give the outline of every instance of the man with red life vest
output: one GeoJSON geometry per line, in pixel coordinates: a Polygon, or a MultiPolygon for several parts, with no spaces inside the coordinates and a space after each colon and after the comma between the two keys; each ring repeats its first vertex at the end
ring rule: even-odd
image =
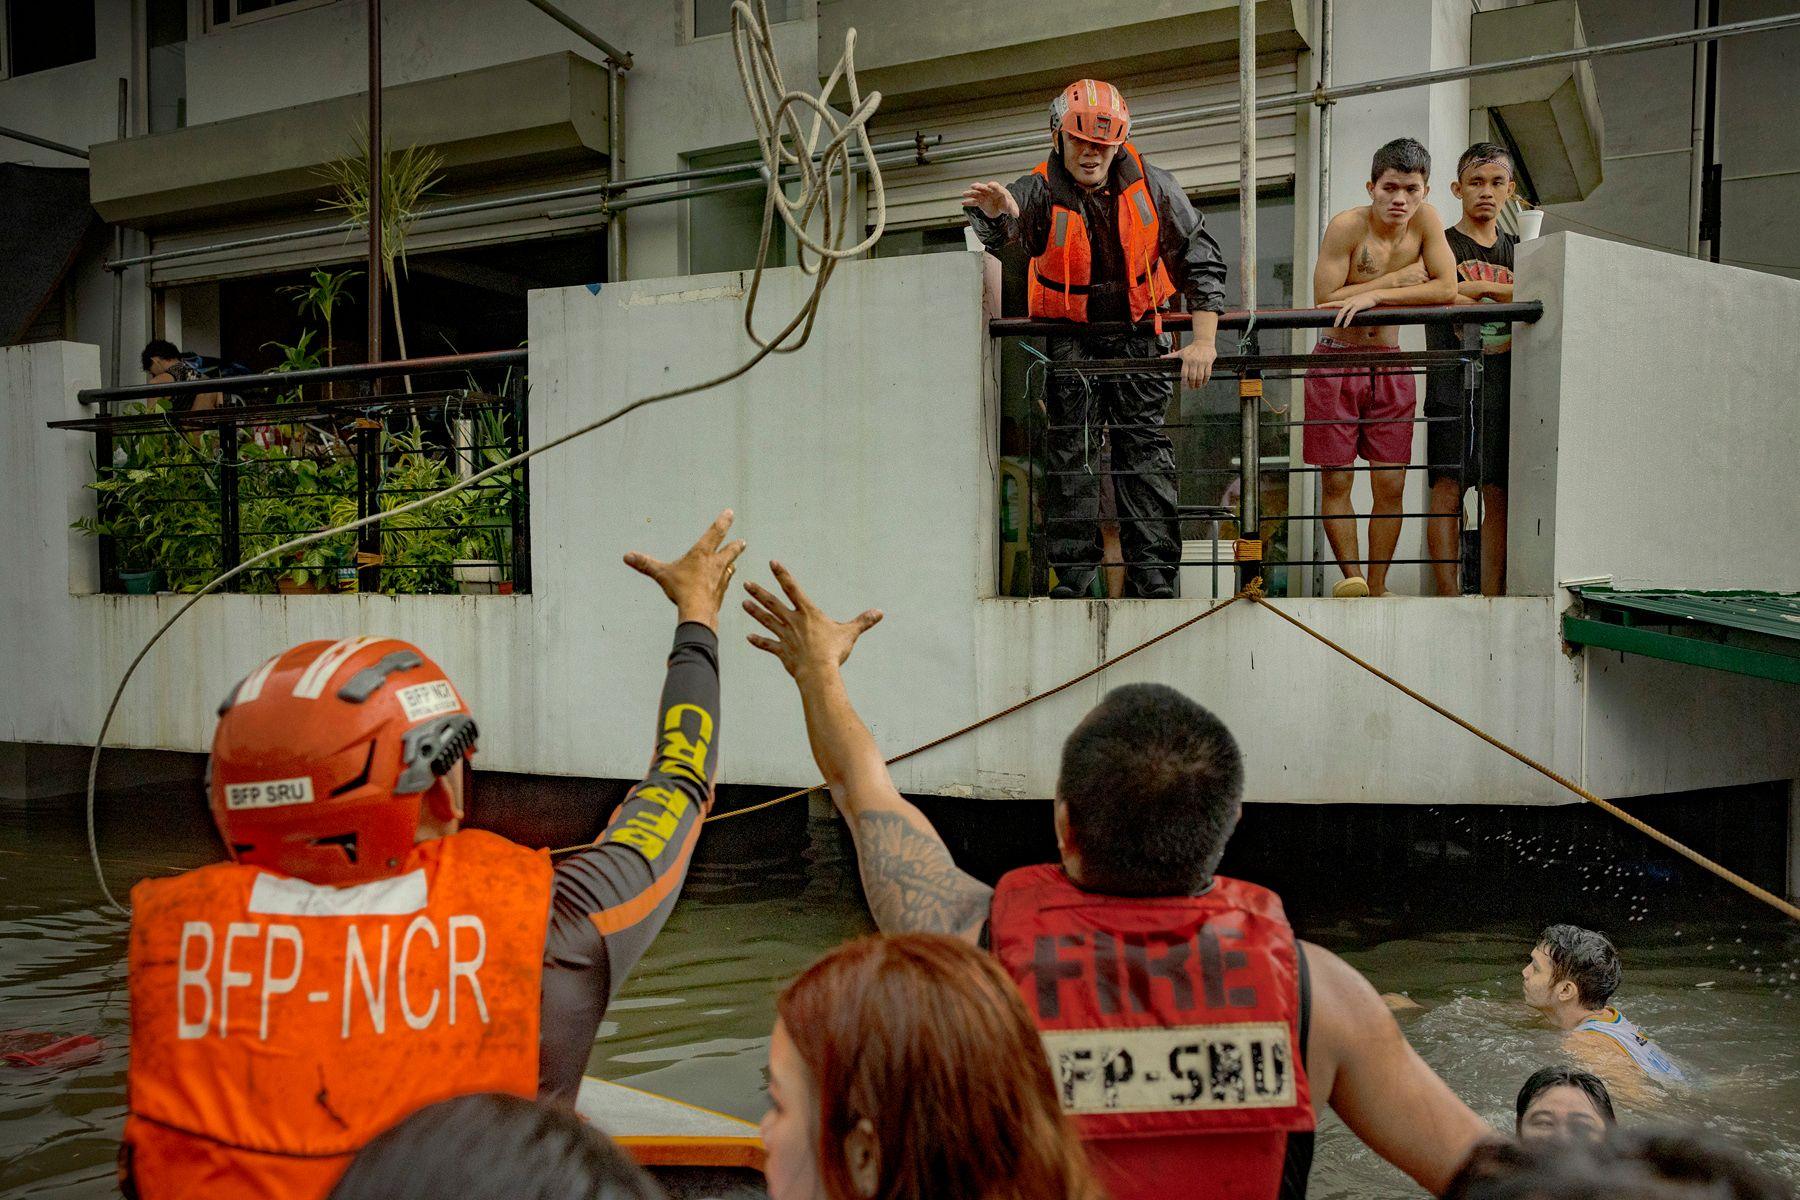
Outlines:
{"type": "MultiPolygon", "coordinates": [[[[1127,139],[1131,121],[1123,96],[1109,83],[1085,78],[1064,89],[1050,105],[1053,153],[1009,187],[993,182],[974,183],[962,194],[972,227],[993,255],[1017,241],[1030,256],[1027,309],[1032,317],[1078,322],[1152,322],[1153,330],[1120,336],[1074,333],[1048,338],[1050,357],[1059,362],[1100,359],[1176,357],[1185,387],[1201,388],[1211,375],[1225,270],[1218,246],[1171,175],[1148,163],[1127,139]],[[1162,330],[1160,314],[1178,291],[1193,315],[1193,337],[1178,353],[1162,330]]],[[[1163,425],[1174,387],[1168,379],[1139,376],[1089,381],[1058,376],[1047,389],[1046,506],[1048,560],[1059,576],[1053,597],[1089,596],[1101,560],[1099,452],[1102,434],[1109,444],[1121,543],[1132,593],[1149,599],[1174,597],[1180,556],[1174,454],[1163,425]]]]}
{"type": "Polygon", "coordinates": [[[842,624],[824,615],[782,567],[771,564],[786,601],[751,583],[745,608],[771,633],[749,641],[779,658],[798,684],[814,758],[855,839],[864,891],[883,932],[940,932],[990,947],[1017,982],[1040,1027],[1063,1094],[1111,1200],[1144,1200],[1188,1192],[1222,1200],[1290,1200],[1304,1196],[1316,1117],[1327,1103],[1364,1143],[1440,1195],[1476,1142],[1494,1134],[1413,1051],[1373,987],[1337,955],[1297,939],[1274,892],[1214,873],[1241,813],[1243,770],[1236,742],[1214,715],[1166,686],[1134,685],[1110,692],[1071,733],[1063,748],[1053,816],[1061,862],[1011,871],[992,889],[960,869],[927,818],[898,792],[870,733],[851,705],[840,671],[858,637],[882,618],[874,609],[842,624]]]}
{"type": "Polygon", "coordinates": [[[457,1094],[494,1091],[573,1102],[605,1007],[674,907],[713,791],[720,723],[716,616],[742,542],[725,543],[729,510],[675,563],[631,553],[625,561],[660,584],[679,616],[659,711],[654,761],[592,845],[559,862],[484,831],[464,829],[477,727],[462,697],[437,665],[409,643],[379,636],[308,642],[269,659],[237,685],[223,703],[209,767],[210,805],[232,861],[136,885],[130,947],[131,1055],[120,1179],[127,1196],[315,1200],[325,1195],[361,1145],[417,1108],[457,1094]]]}

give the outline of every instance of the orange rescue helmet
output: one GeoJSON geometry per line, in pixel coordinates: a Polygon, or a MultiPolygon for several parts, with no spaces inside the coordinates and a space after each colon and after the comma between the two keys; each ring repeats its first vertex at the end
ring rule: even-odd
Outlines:
{"type": "Polygon", "coordinates": [[[1093,79],[1082,79],[1070,85],[1058,94],[1050,105],[1052,135],[1066,132],[1085,140],[1106,145],[1120,145],[1128,139],[1130,115],[1122,94],[1110,83],[1093,79]]]}
{"type": "Polygon", "coordinates": [[[322,884],[341,885],[370,881],[396,873],[415,845],[423,798],[435,781],[473,753],[478,731],[469,710],[440,667],[411,644],[391,638],[363,637],[305,642],[270,659],[235,686],[221,706],[209,766],[208,793],[213,816],[232,859],[322,884]]]}

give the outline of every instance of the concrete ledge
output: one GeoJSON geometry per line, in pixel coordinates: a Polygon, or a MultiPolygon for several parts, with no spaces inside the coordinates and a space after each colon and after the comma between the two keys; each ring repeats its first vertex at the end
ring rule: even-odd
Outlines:
{"type": "MultiPolygon", "coordinates": [[[[147,229],[177,226],[230,213],[240,215],[282,207],[308,206],[328,190],[318,174],[323,164],[355,152],[358,133],[366,124],[366,92],[148,136],[96,144],[91,151],[91,194],[94,207],[105,220],[147,229]]],[[[604,162],[608,120],[605,70],[584,58],[565,52],[383,89],[384,140],[391,152],[416,144],[442,153],[447,175],[468,178],[560,162],[604,162]]]]}

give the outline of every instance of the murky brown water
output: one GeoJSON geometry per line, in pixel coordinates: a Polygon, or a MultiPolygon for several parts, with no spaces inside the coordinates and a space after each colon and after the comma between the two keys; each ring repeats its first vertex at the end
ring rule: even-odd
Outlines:
{"type": "MultiPolygon", "coordinates": [[[[753,1119],[763,1111],[763,1069],[774,996],[781,984],[826,947],[870,929],[842,840],[826,813],[815,810],[804,831],[772,851],[733,840],[735,855],[705,853],[669,926],[623,992],[596,1042],[589,1072],[753,1119]]],[[[123,965],[126,930],[101,915],[73,804],[36,809],[0,805],[0,1027],[99,1034],[108,1047],[97,1063],[64,1072],[0,1067],[0,1196],[71,1197],[112,1196],[112,1162],[123,1111],[127,1026],[123,965]]],[[[1700,1080],[1679,1108],[1790,1176],[1800,1178],[1800,1028],[1793,997],[1800,988],[1800,935],[1780,923],[1712,900],[1644,888],[1643,917],[1626,925],[1628,972],[1619,1002],[1700,1080]],[[1674,919],[1699,908],[1708,921],[1674,919]]],[[[1557,1056],[1558,1034],[1535,1025],[1518,1002],[1518,971],[1536,918],[1455,919],[1464,929],[1439,928],[1414,914],[1393,937],[1366,921],[1334,920],[1312,903],[1302,932],[1343,953],[1383,990],[1405,992],[1429,1008],[1402,1021],[1421,1054],[1486,1118],[1510,1130],[1513,1096],[1526,1074],[1557,1056]]],[[[102,833],[115,888],[146,870],[205,862],[213,846],[188,805],[179,819],[158,819],[159,806],[141,796],[108,802],[102,833]]],[[[1369,1153],[1333,1120],[1322,1131],[1310,1193],[1320,1200],[1417,1194],[1408,1181],[1369,1153]]]]}

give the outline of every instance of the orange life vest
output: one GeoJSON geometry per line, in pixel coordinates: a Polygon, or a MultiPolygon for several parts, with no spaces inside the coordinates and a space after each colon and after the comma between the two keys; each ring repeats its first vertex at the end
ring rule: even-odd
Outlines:
{"type": "Polygon", "coordinates": [[[1222,876],[1205,895],[1179,898],[1123,898],[1082,892],[1058,866],[1042,865],[1010,872],[1000,880],[991,903],[991,949],[1018,985],[1042,1032],[1065,1111],[1071,1114],[1111,1200],[1147,1200],[1192,1190],[1220,1200],[1267,1200],[1304,1193],[1305,1169],[1287,1169],[1291,1149],[1309,1162],[1314,1118],[1304,1062],[1300,965],[1295,938],[1274,892],[1222,876]],[[1290,1135],[1307,1139],[1290,1148],[1290,1135]]]}
{"type": "MultiPolygon", "coordinates": [[[[1034,318],[1088,321],[1088,297],[1094,286],[1092,248],[1077,196],[1069,193],[1066,172],[1053,173],[1047,160],[1033,169],[1049,183],[1052,206],[1049,231],[1043,252],[1031,260],[1028,285],[1028,313],[1034,318]]],[[[1142,320],[1146,314],[1155,314],[1156,333],[1161,334],[1160,308],[1175,292],[1162,258],[1159,240],[1160,220],[1139,153],[1130,142],[1123,144],[1114,166],[1115,183],[1119,190],[1116,207],[1118,236],[1129,277],[1126,282],[1131,320],[1142,320]]]]}
{"type": "Polygon", "coordinates": [[[552,868],[547,856],[483,831],[466,831],[419,845],[395,877],[350,887],[330,888],[249,866],[226,863],[136,885],[130,946],[131,1050],[122,1174],[143,1200],[190,1196],[221,1200],[316,1200],[327,1193],[362,1144],[415,1109],[453,1095],[495,1090],[531,1098],[537,1091],[542,960],[548,928],[552,868]]]}

